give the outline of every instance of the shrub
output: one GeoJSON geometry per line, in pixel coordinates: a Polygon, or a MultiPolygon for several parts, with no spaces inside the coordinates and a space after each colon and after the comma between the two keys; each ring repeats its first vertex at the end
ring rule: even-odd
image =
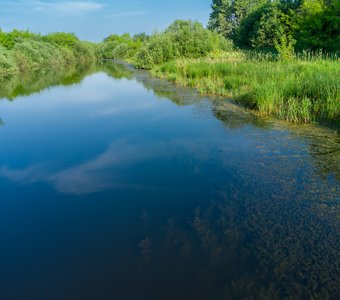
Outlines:
{"type": "Polygon", "coordinates": [[[76,45],[79,41],[75,34],[71,33],[57,32],[56,33],[52,33],[47,35],[43,37],[43,40],[47,42],[71,49],[74,49],[76,45]]]}
{"type": "Polygon", "coordinates": [[[145,69],[149,68],[154,65],[153,57],[152,56],[148,48],[148,47],[145,46],[141,48],[137,53],[134,60],[135,61],[135,65],[136,67],[141,69],[145,69]]]}
{"type": "Polygon", "coordinates": [[[18,58],[19,66],[20,69],[24,69],[28,67],[36,67],[44,65],[51,65],[56,64],[62,60],[62,55],[59,48],[53,46],[45,42],[40,41],[24,41],[26,42],[19,43],[14,46],[13,50],[15,54],[16,58],[18,58]],[[24,61],[27,63],[23,64],[23,62],[24,61]]]}
{"type": "Polygon", "coordinates": [[[13,30],[13,31],[7,33],[0,30],[0,81],[12,74],[19,71],[29,70],[41,67],[52,66],[54,67],[73,62],[76,62],[94,59],[94,44],[80,41],[75,35],[66,33],[55,33],[45,36],[43,36],[26,31],[13,30]]]}
{"type": "Polygon", "coordinates": [[[12,55],[12,53],[8,51],[2,46],[0,44],[0,81],[2,81],[9,76],[13,74],[17,71],[17,67],[12,55]]]}
{"type": "Polygon", "coordinates": [[[80,60],[90,60],[94,59],[94,46],[90,43],[83,42],[79,40],[75,34],[71,33],[57,32],[58,33],[53,33],[43,37],[43,40],[54,45],[71,50],[73,54],[75,60],[79,61],[80,60]]]}
{"type": "Polygon", "coordinates": [[[128,34],[119,35],[113,34],[104,39],[103,42],[98,45],[96,51],[96,56],[100,59],[125,59],[132,58],[136,53],[142,46],[144,40],[145,42],[148,38],[147,34],[142,34],[136,35],[132,37],[128,34]]]}
{"type": "Polygon", "coordinates": [[[227,40],[220,35],[212,32],[206,29],[198,22],[177,20],[172,24],[163,32],[154,34],[145,42],[145,46],[141,48],[135,57],[135,65],[139,67],[150,68],[154,66],[171,60],[177,58],[197,58],[206,56],[213,51],[224,50],[231,50],[233,46],[231,42],[227,40]]]}
{"type": "Polygon", "coordinates": [[[29,31],[20,31],[16,29],[12,31],[7,33],[0,30],[0,44],[6,48],[7,49],[13,49],[16,43],[22,42],[26,40],[41,40],[41,36],[33,33],[29,31]]]}
{"type": "Polygon", "coordinates": [[[123,43],[114,48],[112,55],[113,53],[113,58],[117,59],[121,59],[125,58],[129,56],[130,47],[127,44],[123,43]]]}
{"type": "Polygon", "coordinates": [[[96,56],[101,59],[112,59],[113,57],[113,52],[116,47],[117,47],[117,43],[113,41],[114,42],[110,41],[111,42],[104,42],[99,44],[96,49],[96,56]]]}

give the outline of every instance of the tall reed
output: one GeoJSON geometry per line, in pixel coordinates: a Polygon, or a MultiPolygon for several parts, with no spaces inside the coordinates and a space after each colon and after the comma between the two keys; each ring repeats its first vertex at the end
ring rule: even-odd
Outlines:
{"type": "Polygon", "coordinates": [[[250,58],[248,54],[237,56],[233,55],[229,57],[226,55],[220,59],[205,58],[201,59],[181,59],[164,64],[153,69],[152,73],[158,77],[165,78],[176,83],[195,87],[202,93],[223,95],[232,98],[246,106],[257,110],[260,115],[275,115],[286,120],[296,122],[319,122],[333,124],[340,127],[340,61],[336,59],[326,58],[322,55],[318,54],[314,56],[309,53],[291,60],[283,61],[257,55],[250,58]]]}

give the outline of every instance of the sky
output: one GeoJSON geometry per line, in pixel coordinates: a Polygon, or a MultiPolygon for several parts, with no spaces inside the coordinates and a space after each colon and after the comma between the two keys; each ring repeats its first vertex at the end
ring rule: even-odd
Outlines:
{"type": "Polygon", "coordinates": [[[143,32],[152,33],[155,29],[159,30],[163,29],[176,19],[186,19],[197,20],[201,22],[205,25],[209,17],[211,0],[139,0],[80,0],[76,1],[62,0],[0,0],[0,28],[6,32],[14,28],[21,29],[26,29],[44,34],[51,32],[62,31],[76,33],[78,37],[82,39],[96,42],[100,41],[105,37],[113,33],[121,34],[126,32],[135,33],[143,32]]]}

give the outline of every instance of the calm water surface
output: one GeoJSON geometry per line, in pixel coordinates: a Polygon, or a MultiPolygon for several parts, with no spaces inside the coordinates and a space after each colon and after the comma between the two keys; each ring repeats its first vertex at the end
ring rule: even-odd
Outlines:
{"type": "Polygon", "coordinates": [[[147,73],[134,71],[119,64],[109,62],[98,67],[71,68],[57,73],[42,72],[3,83],[0,88],[0,196],[0,300],[95,299],[187,299],[338,299],[340,283],[340,138],[330,130],[309,126],[296,126],[269,119],[259,119],[226,99],[202,97],[190,89],[177,87],[162,81],[150,78],[147,73]]]}

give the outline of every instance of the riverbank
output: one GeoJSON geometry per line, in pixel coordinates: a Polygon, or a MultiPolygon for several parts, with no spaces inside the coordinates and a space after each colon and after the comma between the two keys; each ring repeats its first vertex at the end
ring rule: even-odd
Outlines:
{"type": "Polygon", "coordinates": [[[297,59],[282,61],[273,61],[265,59],[250,59],[240,52],[225,53],[219,58],[210,57],[197,59],[179,59],[153,67],[151,71],[152,75],[168,80],[177,84],[195,87],[200,93],[220,95],[232,98],[241,104],[258,112],[261,116],[272,115],[290,121],[298,123],[322,123],[340,128],[340,61],[320,58],[316,57],[311,59],[297,59]]]}
{"type": "Polygon", "coordinates": [[[234,45],[232,41],[203,27],[201,23],[177,20],[162,32],[156,32],[150,36],[125,34],[121,36],[111,35],[98,45],[96,52],[98,59],[122,59],[132,64],[137,68],[151,70],[152,75],[181,85],[195,87],[203,94],[212,94],[232,98],[241,104],[252,109],[261,116],[271,115],[287,121],[298,123],[319,123],[340,129],[340,61],[338,52],[331,52],[327,55],[324,49],[304,50],[304,51],[292,48],[276,47],[266,50],[242,50],[234,45]]]}
{"type": "Polygon", "coordinates": [[[0,82],[4,81],[15,74],[29,72],[44,68],[55,69],[71,64],[89,62],[95,60],[95,45],[88,42],[80,41],[75,35],[66,33],[54,33],[44,36],[26,31],[21,31],[16,30],[7,33],[0,31],[0,82]]]}

